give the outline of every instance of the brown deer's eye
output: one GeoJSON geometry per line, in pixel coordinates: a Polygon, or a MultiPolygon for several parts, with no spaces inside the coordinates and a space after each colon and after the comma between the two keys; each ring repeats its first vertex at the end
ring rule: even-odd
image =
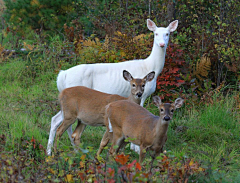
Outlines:
{"type": "Polygon", "coordinates": [[[172,113],[175,111],[172,109],[171,112],[172,113]]]}
{"type": "Polygon", "coordinates": [[[159,110],[162,112],[165,110],[161,109],[159,110]]]}
{"type": "Polygon", "coordinates": [[[133,84],[131,85],[134,87],[137,85],[133,84]]]}
{"type": "Polygon", "coordinates": [[[142,85],[143,89],[145,86],[146,85],[142,85]]]}

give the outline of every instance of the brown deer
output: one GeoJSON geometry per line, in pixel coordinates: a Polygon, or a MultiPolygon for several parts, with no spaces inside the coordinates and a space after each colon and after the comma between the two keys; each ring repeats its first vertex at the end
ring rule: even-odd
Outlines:
{"type": "Polygon", "coordinates": [[[78,86],[65,89],[60,93],[59,98],[61,109],[63,116],[63,120],[60,126],[58,127],[56,135],[55,143],[54,148],[56,152],[57,148],[57,141],[68,128],[71,125],[78,119],[78,124],[75,130],[72,135],[75,145],[79,145],[82,132],[85,130],[81,128],[83,126],[85,128],[86,125],[94,126],[105,126],[104,121],[105,110],[105,106],[112,102],[119,100],[128,100],[137,104],[140,104],[142,95],[143,95],[144,91],[145,84],[153,79],[154,79],[155,73],[154,71],[149,73],[142,79],[134,79],[128,71],[124,70],[123,72],[123,76],[126,81],[130,82],[131,86],[131,93],[128,98],[122,97],[118,95],[107,94],[82,86],[78,86]],[[85,125],[81,125],[81,123],[85,124],[85,125]]]}
{"type": "MultiPolygon", "coordinates": [[[[110,152],[112,155],[118,152],[120,148],[126,145],[125,139],[129,139],[129,141],[136,145],[140,145],[140,151],[139,160],[140,164],[143,160],[146,150],[150,149],[150,150],[154,151],[154,158],[158,155],[163,151],[163,147],[167,139],[167,132],[169,123],[172,118],[174,110],[181,107],[184,101],[183,99],[177,98],[173,104],[166,103],[162,103],[160,97],[156,96],[152,98],[154,103],[159,109],[160,116],[156,116],[154,115],[144,108],[132,102],[126,101],[117,101],[113,102],[106,106],[105,117],[105,123],[109,130],[113,130],[112,145],[110,152]],[[119,147],[116,149],[112,148],[117,145],[119,147]]],[[[101,143],[100,149],[103,149],[107,144],[101,143]]]]}

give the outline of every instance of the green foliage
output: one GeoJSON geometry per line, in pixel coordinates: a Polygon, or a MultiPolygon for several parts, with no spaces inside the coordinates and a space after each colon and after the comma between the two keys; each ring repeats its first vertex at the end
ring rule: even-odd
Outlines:
{"type": "MultiPolygon", "coordinates": [[[[62,137],[58,148],[60,152],[52,157],[47,157],[45,153],[50,125],[51,117],[59,111],[59,105],[57,101],[57,95],[58,93],[55,82],[57,74],[50,70],[43,70],[33,79],[29,79],[32,75],[24,74],[27,60],[16,59],[1,63],[0,72],[0,91],[1,95],[0,116],[0,155],[1,167],[0,180],[10,180],[13,175],[26,182],[30,180],[35,181],[74,181],[81,179],[85,181],[92,180],[106,181],[111,179],[120,180],[131,177],[135,180],[150,181],[155,181],[159,180],[166,181],[174,181],[183,180],[209,182],[219,180],[231,182],[237,182],[239,171],[239,127],[238,122],[240,118],[239,111],[239,93],[226,96],[219,94],[213,97],[213,103],[202,103],[200,107],[189,105],[190,100],[186,100],[186,107],[178,111],[171,122],[168,132],[168,138],[165,148],[167,151],[166,157],[162,155],[155,160],[152,166],[150,154],[147,154],[145,160],[142,165],[138,165],[134,159],[138,158],[138,155],[127,148],[125,152],[129,157],[119,156],[117,162],[106,155],[107,149],[104,150],[102,157],[95,159],[94,157],[104,132],[106,128],[100,127],[88,127],[84,132],[81,141],[84,143],[78,153],[73,152],[71,144],[66,133],[62,137]],[[148,173],[151,168],[152,174],[148,173]]],[[[149,105],[147,109],[157,115],[157,108],[149,105]]],[[[33,63],[38,58],[32,58],[33,63]]],[[[68,63],[65,67],[73,66],[68,63]]],[[[55,58],[50,57],[50,61],[55,58]]]]}
{"type": "Polygon", "coordinates": [[[74,5],[72,1],[66,0],[57,1],[37,0],[19,0],[15,1],[9,0],[4,0],[6,8],[5,16],[6,20],[9,24],[10,29],[18,33],[22,36],[28,36],[26,32],[27,31],[33,30],[37,32],[46,31],[49,33],[52,33],[52,31],[58,31],[62,29],[64,23],[68,23],[72,20],[76,18],[77,14],[74,10],[74,5]]]}
{"type": "MultiPolygon", "coordinates": [[[[239,150],[239,140],[240,100],[238,84],[235,88],[227,84],[236,84],[239,80],[239,15],[239,1],[220,1],[216,0],[206,1],[168,1],[164,0],[156,1],[103,1],[93,0],[89,1],[61,2],[29,1],[21,4],[22,1],[6,1],[6,8],[5,17],[8,26],[1,24],[0,71],[0,156],[1,166],[0,180],[11,181],[13,177],[19,181],[50,181],[70,182],[79,180],[88,181],[100,180],[109,181],[117,180],[122,181],[132,179],[138,181],[165,181],[232,182],[239,182],[240,157],[239,150]],[[59,70],[68,68],[82,63],[111,62],[119,62],[127,60],[145,58],[150,54],[153,40],[151,35],[146,27],[146,21],[149,17],[159,25],[166,26],[173,19],[179,19],[178,32],[171,35],[164,69],[158,81],[158,93],[169,99],[180,96],[186,99],[185,108],[178,110],[170,125],[168,132],[168,140],[164,148],[167,152],[156,159],[152,165],[149,153],[142,165],[136,163],[137,154],[129,150],[129,144],[124,152],[128,155],[120,155],[114,159],[107,157],[107,147],[102,156],[98,160],[94,157],[105,129],[101,127],[96,128],[88,127],[83,134],[81,148],[78,153],[73,152],[67,134],[63,135],[59,145],[60,153],[52,157],[46,157],[45,153],[51,117],[59,111],[59,105],[57,99],[56,77],[59,70]],[[27,49],[23,51],[14,48],[23,48],[27,49]],[[184,82],[178,87],[183,77],[184,82]],[[15,49],[7,53],[7,49],[15,49]],[[153,170],[151,175],[148,170],[153,170]]],[[[157,109],[150,104],[151,99],[147,99],[148,103],[146,108],[158,116],[157,109]]]]}
{"type": "MultiPolygon", "coordinates": [[[[217,87],[223,82],[234,84],[239,83],[239,51],[239,16],[240,6],[239,1],[234,0],[228,1],[213,0],[209,1],[169,1],[165,0],[155,1],[129,1],[125,0],[117,1],[113,1],[109,0],[103,1],[96,0],[86,1],[81,0],[72,2],[68,1],[55,1],[50,3],[45,0],[19,1],[5,0],[6,10],[4,14],[7,25],[3,24],[2,39],[1,43],[6,49],[11,43],[13,48],[21,46],[18,42],[24,38],[28,38],[35,39],[35,32],[39,34],[42,42],[49,38],[48,34],[52,35],[59,34],[59,37],[64,38],[72,44],[73,51],[77,52],[86,36],[93,35],[98,38],[100,43],[108,36],[109,41],[115,44],[116,48],[120,48],[121,52],[110,49],[111,51],[105,50],[99,55],[101,48],[89,48],[89,51],[84,48],[80,53],[83,53],[83,59],[88,59],[84,62],[113,62],[117,61],[130,60],[134,58],[145,58],[151,47],[151,43],[141,44],[132,40],[139,35],[149,33],[146,24],[146,19],[150,18],[160,25],[167,26],[169,22],[175,19],[179,20],[178,32],[171,35],[172,42],[179,45],[181,50],[183,50],[184,61],[190,66],[189,73],[191,73],[204,54],[211,60],[211,68],[207,76],[208,82],[213,82],[213,87],[217,87]],[[88,60],[91,54],[94,57],[88,60]],[[140,47],[142,50],[140,54],[140,47]],[[18,36],[19,33],[22,37],[18,36]]],[[[195,76],[188,76],[187,82],[192,80],[195,76]]],[[[151,39],[145,39],[146,42],[151,39]]]]}
{"type": "Polygon", "coordinates": [[[237,75],[239,75],[239,56],[237,56],[240,50],[238,46],[240,42],[239,37],[239,18],[238,13],[240,10],[239,1],[220,1],[216,0],[206,1],[198,0],[196,1],[183,1],[175,3],[175,13],[179,15],[180,22],[178,30],[180,31],[175,40],[177,43],[184,47],[186,61],[193,63],[206,53],[208,57],[210,57],[212,70],[210,74],[211,80],[218,86],[224,81],[231,82],[233,85],[238,80],[237,75]]]}

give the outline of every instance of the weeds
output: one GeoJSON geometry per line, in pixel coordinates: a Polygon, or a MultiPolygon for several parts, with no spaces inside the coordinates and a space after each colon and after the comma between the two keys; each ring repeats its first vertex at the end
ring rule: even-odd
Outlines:
{"type": "MultiPolygon", "coordinates": [[[[112,180],[131,182],[131,181],[154,182],[160,181],[167,182],[188,181],[211,182],[217,181],[228,182],[239,182],[239,146],[239,122],[240,118],[239,109],[239,93],[233,89],[228,95],[215,91],[208,95],[197,103],[193,103],[191,98],[187,98],[185,108],[178,110],[171,123],[168,132],[168,140],[165,147],[167,153],[157,158],[151,166],[151,156],[147,156],[145,161],[141,166],[135,161],[139,156],[129,150],[129,144],[125,151],[125,155],[119,155],[115,158],[108,157],[106,148],[101,158],[94,158],[105,128],[101,127],[87,127],[81,138],[83,152],[75,153],[66,134],[61,139],[59,147],[60,152],[48,158],[45,154],[51,118],[60,110],[57,98],[58,92],[56,86],[56,79],[58,70],[68,68],[77,64],[77,60],[75,56],[71,58],[63,51],[66,45],[57,38],[49,45],[42,43],[37,46],[29,42],[24,45],[29,48],[26,56],[2,62],[0,69],[0,148],[1,152],[0,163],[1,169],[0,180],[9,181],[16,180],[25,182],[30,181],[36,182],[43,181],[73,182],[78,180],[87,181],[114,181],[112,180]]],[[[150,97],[147,101],[147,109],[158,116],[156,108],[151,105],[150,97]]],[[[68,46],[66,49],[72,50],[68,46]]]]}

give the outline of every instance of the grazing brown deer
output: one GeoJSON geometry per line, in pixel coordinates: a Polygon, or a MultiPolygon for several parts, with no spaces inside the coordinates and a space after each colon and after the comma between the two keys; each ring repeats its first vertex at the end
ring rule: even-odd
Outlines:
{"type": "Polygon", "coordinates": [[[144,91],[145,84],[153,79],[154,79],[155,73],[154,71],[149,73],[142,79],[134,79],[128,71],[124,70],[123,72],[123,76],[126,81],[130,82],[131,86],[131,93],[128,98],[122,97],[118,95],[113,95],[100,92],[83,86],[79,86],[65,89],[61,92],[59,96],[59,100],[61,105],[61,109],[63,116],[63,120],[60,126],[58,127],[56,135],[56,141],[54,146],[55,152],[57,148],[57,141],[67,129],[71,125],[78,119],[78,124],[75,130],[72,135],[72,137],[74,140],[74,144],[78,145],[80,142],[81,135],[84,129],[80,128],[83,126],[85,128],[86,125],[94,126],[105,126],[104,121],[105,110],[105,106],[110,103],[119,100],[128,100],[135,103],[140,104],[142,95],[143,95],[144,91]],[[81,123],[85,124],[85,125],[81,125],[81,123]]]}

